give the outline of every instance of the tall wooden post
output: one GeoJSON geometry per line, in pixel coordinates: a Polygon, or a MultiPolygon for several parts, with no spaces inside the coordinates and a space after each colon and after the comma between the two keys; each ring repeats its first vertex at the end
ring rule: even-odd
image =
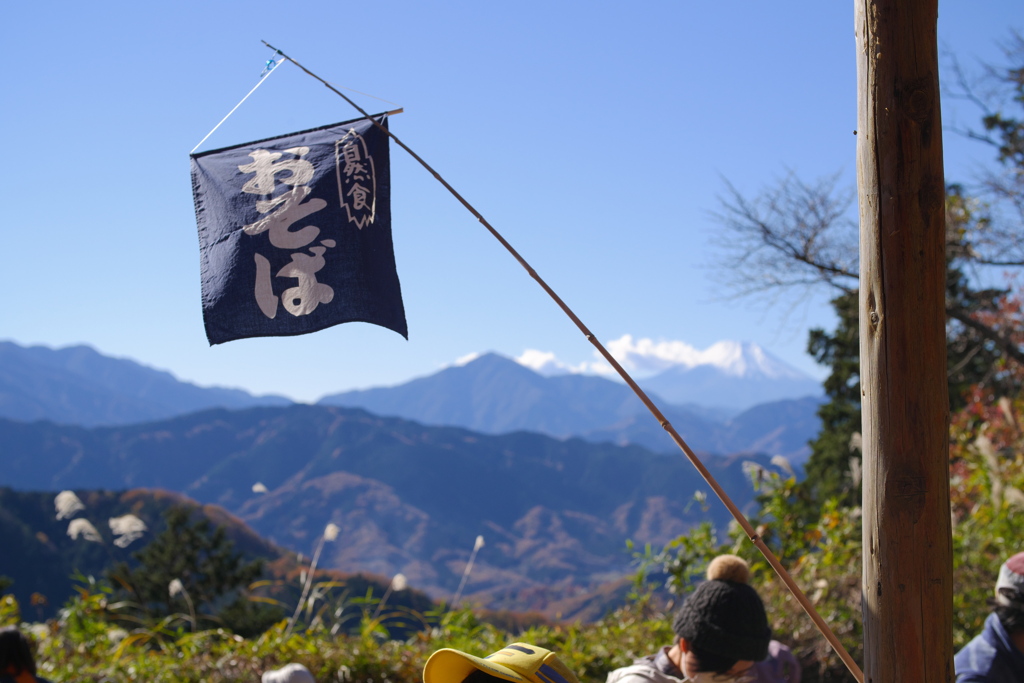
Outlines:
{"type": "Polygon", "coordinates": [[[858,131],[857,160],[861,229],[860,332],[864,472],[863,493],[863,597],[866,683],[952,682],[952,553],[948,474],[948,437],[949,415],[946,373],[945,320],[944,188],[936,32],[937,0],[855,0],[858,61],[858,131]]]}

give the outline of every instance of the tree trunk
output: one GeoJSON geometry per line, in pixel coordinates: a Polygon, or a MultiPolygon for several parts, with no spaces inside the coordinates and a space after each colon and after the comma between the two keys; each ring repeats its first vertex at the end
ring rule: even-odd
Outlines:
{"type": "Polygon", "coordinates": [[[860,342],[863,430],[863,597],[865,681],[872,683],[952,681],[952,553],[948,471],[949,404],[947,394],[945,320],[944,188],[936,32],[937,0],[855,0],[858,61],[858,133],[857,160],[861,229],[860,342]]]}

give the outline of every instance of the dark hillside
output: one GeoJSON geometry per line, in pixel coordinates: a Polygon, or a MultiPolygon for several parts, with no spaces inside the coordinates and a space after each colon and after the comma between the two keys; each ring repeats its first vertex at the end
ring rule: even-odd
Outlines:
{"type": "MultiPolygon", "coordinates": [[[[721,527],[729,520],[723,505],[712,499],[706,512],[692,500],[695,492],[709,489],[683,455],[659,455],[640,447],[557,439],[527,432],[492,435],[375,416],[361,410],[296,404],[285,408],[254,408],[242,411],[212,410],[154,423],[90,429],[0,421],[6,485],[32,490],[147,487],[179,491],[201,502],[222,506],[275,544],[309,555],[328,521],[342,528],[341,540],[326,549],[322,565],[350,573],[368,571],[388,578],[399,572],[436,599],[452,596],[477,534],[486,538],[466,594],[496,609],[544,609],[548,601],[583,594],[632,570],[625,542],[661,544],[685,532],[692,525],[709,517],[721,527]]],[[[706,464],[741,507],[751,502],[754,491],[742,471],[742,458],[705,457],[706,464]]],[[[767,465],[766,456],[749,456],[767,465]]]]}

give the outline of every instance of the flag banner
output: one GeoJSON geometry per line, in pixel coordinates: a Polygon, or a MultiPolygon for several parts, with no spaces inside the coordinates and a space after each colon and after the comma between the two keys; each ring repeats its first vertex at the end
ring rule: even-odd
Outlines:
{"type": "MultiPolygon", "coordinates": [[[[203,318],[210,345],[242,338],[306,334],[345,322],[365,322],[382,326],[409,338],[395,263],[391,232],[388,136],[365,118],[236,146],[191,155],[191,170],[200,246],[203,318]]],[[[387,127],[387,118],[382,115],[375,118],[387,127]]]]}

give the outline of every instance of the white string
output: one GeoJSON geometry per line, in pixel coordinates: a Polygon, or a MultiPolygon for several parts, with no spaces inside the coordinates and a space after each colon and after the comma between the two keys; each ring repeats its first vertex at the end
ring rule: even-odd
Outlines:
{"type": "Polygon", "coordinates": [[[242,99],[191,151],[190,154],[194,153],[231,115],[242,105],[269,76],[272,73],[278,69],[282,62],[288,61],[282,58],[281,62],[277,62],[274,67],[264,73],[256,85],[242,99]]]}

